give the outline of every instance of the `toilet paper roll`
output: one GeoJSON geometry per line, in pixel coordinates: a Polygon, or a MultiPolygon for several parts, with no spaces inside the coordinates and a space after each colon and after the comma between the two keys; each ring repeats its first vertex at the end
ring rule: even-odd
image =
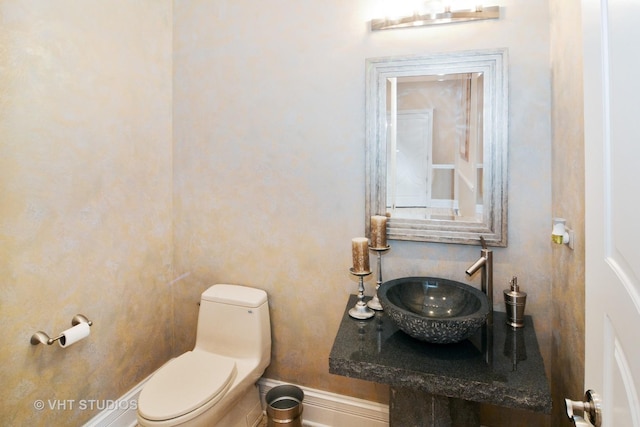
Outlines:
{"type": "Polygon", "coordinates": [[[82,322],[62,332],[61,336],[58,342],[61,347],[65,348],[89,336],[90,332],[90,327],[88,323],[82,322]]]}

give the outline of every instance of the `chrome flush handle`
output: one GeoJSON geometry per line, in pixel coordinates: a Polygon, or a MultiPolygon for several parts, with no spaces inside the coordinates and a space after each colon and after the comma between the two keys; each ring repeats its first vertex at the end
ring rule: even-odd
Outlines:
{"type": "Polygon", "coordinates": [[[581,402],[565,399],[566,411],[567,415],[574,423],[575,427],[586,427],[590,426],[597,427],[601,427],[602,425],[601,400],[598,394],[592,390],[588,390],[585,394],[584,401],[581,402]],[[579,411],[583,413],[583,416],[575,415],[573,411],[579,411]],[[584,416],[587,418],[589,422],[585,421],[584,416]]]}

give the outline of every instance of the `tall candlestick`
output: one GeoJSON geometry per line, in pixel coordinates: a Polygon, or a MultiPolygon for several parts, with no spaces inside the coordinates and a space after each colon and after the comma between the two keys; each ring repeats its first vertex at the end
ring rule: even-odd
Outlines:
{"type": "Polygon", "coordinates": [[[380,287],[383,282],[382,273],[382,254],[386,252],[390,248],[388,246],[384,248],[379,248],[371,247],[370,249],[376,252],[378,261],[377,266],[377,272],[376,291],[372,299],[367,302],[368,307],[374,310],[383,310],[383,308],[378,297],[378,291],[380,287]]]}
{"type": "Polygon", "coordinates": [[[374,248],[386,248],[387,246],[387,216],[376,215],[371,217],[371,246],[374,248]]]}
{"type": "Polygon", "coordinates": [[[353,271],[358,273],[370,271],[369,254],[368,243],[368,239],[363,237],[353,238],[352,243],[353,271]]]}

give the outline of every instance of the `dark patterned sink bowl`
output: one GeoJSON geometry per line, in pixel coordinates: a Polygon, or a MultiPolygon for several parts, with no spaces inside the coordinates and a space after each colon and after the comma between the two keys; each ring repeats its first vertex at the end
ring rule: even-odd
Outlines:
{"type": "Polygon", "coordinates": [[[442,344],[460,342],[473,335],[475,331],[484,324],[489,313],[488,299],[484,293],[477,289],[465,284],[447,279],[428,277],[406,277],[388,281],[382,284],[378,290],[378,296],[386,314],[398,328],[412,337],[422,341],[442,344]]]}

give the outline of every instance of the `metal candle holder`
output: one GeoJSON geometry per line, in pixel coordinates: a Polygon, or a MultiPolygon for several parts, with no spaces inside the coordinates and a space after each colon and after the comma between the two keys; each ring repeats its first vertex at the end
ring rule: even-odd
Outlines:
{"type": "Polygon", "coordinates": [[[374,316],[375,312],[368,307],[364,300],[364,277],[370,275],[372,271],[368,271],[358,272],[353,270],[353,268],[349,268],[351,273],[359,278],[358,296],[358,300],[354,307],[351,308],[348,313],[352,317],[358,319],[368,319],[374,316]]]}
{"type": "Polygon", "coordinates": [[[382,254],[389,250],[390,246],[388,245],[385,247],[379,248],[373,247],[369,247],[369,249],[377,253],[377,274],[376,291],[374,297],[367,302],[368,307],[374,310],[382,311],[383,308],[378,298],[378,290],[382,283],[382,254]]]}

